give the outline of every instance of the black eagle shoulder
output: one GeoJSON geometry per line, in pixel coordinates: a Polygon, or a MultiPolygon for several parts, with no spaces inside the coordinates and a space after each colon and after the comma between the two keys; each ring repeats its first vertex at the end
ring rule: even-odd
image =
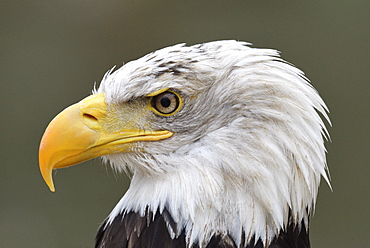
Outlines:
{"type": "MultiPolygon", "coordinates": [[[[110,224],[107,224],[108,218],[103,222],[99,228],[96,238],[95,248],[183,248],[187,248],[184,229],[172,239],[169,233],[167,225],[173,230],[177,230],[177,225],[167,210],[165,208],[162,213],[157,212],[156,215],[147,210],[143,217],[139,213],[133,212],[122,213],[116,216],[110,224]]],[[[300,227],[294,224],[290,224],[286,229],[281,231],[278,236],[274,238],[268,247],[265,247],[260,239],[256,243],[253,237],[251,241],[245,248],[310,248],[309,236],[303,222],[300,227]]],[[[212,237],[206,248],[239,248],[235,243],[233,239],[230,235],[223,235],[219,234],[212,237]]],[[[200,248],[199,244],[195,243],[189,248],[200,248]]],[[[242,237],[241,243],[244,244],[245,237],[242,237]]]]}

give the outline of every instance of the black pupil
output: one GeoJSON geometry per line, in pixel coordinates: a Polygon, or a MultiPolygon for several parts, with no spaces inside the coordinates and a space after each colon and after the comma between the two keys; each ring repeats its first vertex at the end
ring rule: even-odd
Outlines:
{"type": "Polygon", "coordinates": [[[165,96],[161,98],[160,102],[162,106],[166,108],[170,106],[171,102],[171,100],[167,97],[165,96]]]}

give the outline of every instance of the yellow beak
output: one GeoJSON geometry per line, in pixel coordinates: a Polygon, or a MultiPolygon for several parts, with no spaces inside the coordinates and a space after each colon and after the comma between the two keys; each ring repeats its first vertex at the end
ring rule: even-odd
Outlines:
{"type": "MultiPolygon", "coordinates": [[[[90,96],[67,108],[55,117],[48,126],[41,140],[39,151],[39,163],[42,176],[51,191],[55,192],[52,176],[52,170],[74,165],[93,158],[108,154],[123,152],[130,152],[132,142],[139,141],[154,141],[164,139],[171,137],[173,133],[169,131],[158,131],[138,130],[135,126],[135,122],[126,120],[121,123],[127,123],[123,127],[119,125],[119,117],[107,109],[104,94],[102,93],[90,96]]],[[[126,113],[123,117],[128,118],[133,117],[131,113],[126,113]]]]}

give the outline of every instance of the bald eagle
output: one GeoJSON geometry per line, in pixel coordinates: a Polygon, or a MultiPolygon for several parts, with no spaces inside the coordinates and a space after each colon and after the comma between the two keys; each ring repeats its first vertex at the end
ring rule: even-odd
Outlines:
{"type": "Polygon", "coordinates": [[[309,221],[314,208],[321,176],[329,183],[324,142],[328,135],[323,119],[330,124],[325,103],[300,70],[281,59],[277,50],[253,48],[248,43],[230,40],[212,42],[190,46],[180,44],[161,49],[106,73],[98,89],[94,89],[92,95],[69,107],[56,116],[48,126],[41,141],[39,155],[41,173],[51,191],[55,191],[51,170],[70,166],[100,156],[117,171],[129,173],[132,177],[129,189],[101,225],[97,233],[95,248],[136,247],[246,247],[250,248],[309,247],[309,221]]]}

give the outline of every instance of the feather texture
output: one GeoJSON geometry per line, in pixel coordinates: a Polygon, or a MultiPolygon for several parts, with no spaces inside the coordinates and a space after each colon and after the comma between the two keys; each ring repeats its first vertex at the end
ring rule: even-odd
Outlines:
{"type": "Polygon", "coordinates": [[[129,171],[133,175],[129,189],[111,213],[100,229],[97,239],[97,247],[111,247],[123,241],[129,247],[152,247],[148,244],[161,244],[165,247],[207,247],[214,243],[221,247],[310,247],[307,236],[310,214],[314,208],[321,176],[329,183],[326,164],[324,139],[328,134],[320,114],[329,122],[326,105],[301,71],[281,59],[276,50],[251,48],[248,43],[233,41],[217,41],[188,47],[182,44],[164,48],[128,63],[115,71],[111,70],[104,77],[99,88],[93,93],[104,93],[108,105],[115,109],[125,102],[135,102],[154,92],[165,89],[170,89],[179,93],[183,99],[183,106],[176,115],[163,117],[154,114],[148,119],[138,121],[137,125],[155,130],[169,130],[175,133],[171,138],[155,142],[136,142],[134,152],[105,155],[104,160],[110,162],[117,171],[129,171]]]}

